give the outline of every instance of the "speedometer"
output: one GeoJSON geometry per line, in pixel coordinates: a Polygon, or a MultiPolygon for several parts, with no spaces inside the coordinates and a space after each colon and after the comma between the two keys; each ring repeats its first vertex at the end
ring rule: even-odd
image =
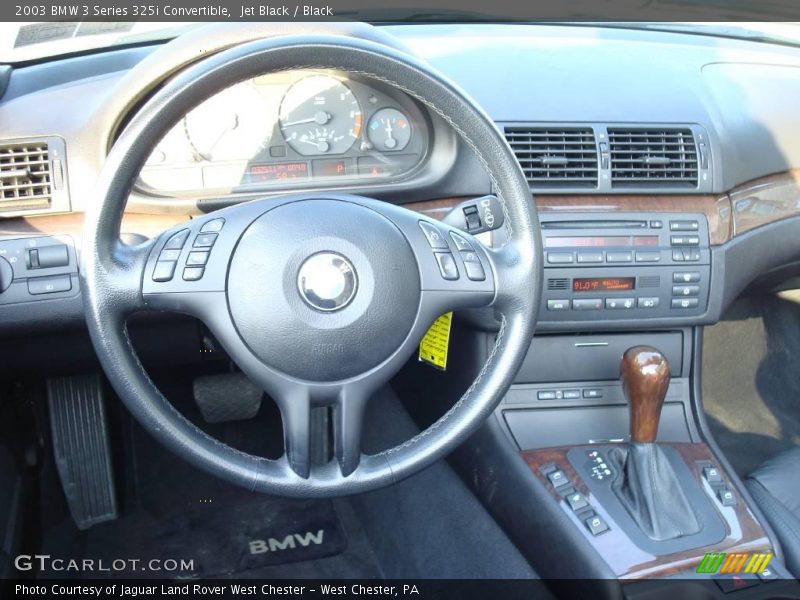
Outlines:
{"type": "Polygon", "coordinates": [[[184,123],[186,136],[198,159],[213,161],[250,160],[269,142],[274,122],[274,114],[265,109],[264,101],[251,82],[244,82],[228,88],[210,98],[198,106],[185,116],[184,123]]]}
{"type": "Polygon", "coordinates": [[[288,89],[281,102],[279,117],[281,131],[288,145],[299,154],[307,156],[311,155],[340,154],[346,152],[361,134],[362,116],[360,105],[350,89],[343,82],[325,75],[311,75],[296,82],[288,89]]]}

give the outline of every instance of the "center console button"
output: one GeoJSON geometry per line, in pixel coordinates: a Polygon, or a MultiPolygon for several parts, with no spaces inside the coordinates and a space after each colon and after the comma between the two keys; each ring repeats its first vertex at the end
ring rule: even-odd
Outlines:
{"type": "Polygon", "coordinates": [[[736,499],[731,489],[727,487],[723,487],[717,491],[717,495],[720,501],[723,506],[734,506],[736,503],[736,499]]]}
{"type": "Polygon", "coordinates": [[[570,300],[566,299],[553,299],[547,301],[547,311],[564,311],[570,309],[570,300]]]}
{"type": "Polygon", "coordinates": [[[537,392],[537,400],[551,400],[560,399],[560,393],[554,390],[541,390],[537,392]]]}
{"type": "Polygon", "coordinates": [[[672,286],[672,295],[678,297],[683,297],[698,296],[700,291],[699,285],[681,285],[677,286],[672,286]]]}
{"type": "Polygon", "coordinates": [[[603,396],[603,390],[599,388],[590,388],[583,390],[583,397],[591,399],[602,398],[603,396]]]}
{"type": "Polygon", "coordinates": [[[603,263],[603,252],[577,252],[577,263],[603,263]]]}
{"type": "Polygon", "coordinates": [[[661,253],[658,251],[638,251],[635,255],[636,262],[659,262],[661,258],[661,253]]]}
{"type": "Polygon", "coordinates": [[[572,400],[581,398],[581,391],[576,389],[563,390],[563,399],[568,400],[572,400]]]}
{"type": "Polygon", "coordinates": [[[629,263],[633,261],[633,256],[632,252],[625,251],[627,252],[606,252],[606,258],[607,262],[618,263],[629,263]]]}
{"type": "Polygon", "coordinates": [[[624,310],[633,309],[635,306],[635,300],[632,298],[607,298],[605,301],[605,305],[606,309],[615,310],[624,310]]]}
{"type": "Polygon", "coordinates": [[[696,308],[699,306],[699,302],[698,298],[674,298],[671,302],[671,308],[676,309],[687,309],[696,308]]]}
{"type": "Polygon", "coordinates": [[[699,231],[699,221],[683,220],[681,221],[670,221],[670,231],[699,231]]]}
{"type": "Polygon", "coordinates": [[[670,237],[671,241],[671,246],[698,246],[700,242],[699,236],[693,235],[674,235],[670,237]]]}
{"type": "Polygon", "coordinates": [[[558,252],[547,252],[547,259],[548,263],[553,264],[570,264],[574,262],[574,257],[572,253],[558,252]]]}
{"type": "Polygon", "coordinates": [[[653,309],[659,307],[660,299],[657,297],[641,297],[637,299],[637,308],[653,309]]]}
{"type": "Polygon", "coordinates": [[[673,272],[673,283],[679,283],[683,284],[696,283],[700,281],[701,275],[699,272],[673,272]]]}
{"type": "Polygon", "coordinates": [[[598,310],[602,309],[602,299],[574,299],[572,302],[572,306],[574,310],[598,310]]]}

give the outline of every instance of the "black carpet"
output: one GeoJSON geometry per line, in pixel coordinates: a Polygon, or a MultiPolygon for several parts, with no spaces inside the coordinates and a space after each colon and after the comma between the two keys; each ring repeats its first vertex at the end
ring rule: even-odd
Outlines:
{"type": "Polygon", "coordinates": [[[800,305],[773,295],[757,295],[743,298],[734,304],[720,323],[705,329],[702,372],[703,404],[712,433],[737,472],[743,476],[750,472],[765,460],[783,451],[800,445],[800,305]]]}
{"type": "MultiPolygon", "coordinates": [[[[251,493],[198,471],[160,446],[128,418],[126,422],[128,479],[121,518],[79,533],[68,518],[46,528],[43,551],[56,557],[85,558],[150,557],[195,560],[194,573],[175,573],[174,577],[301,578],[536,578],[534,571],[472,493],[445,462],[441,460],[419,474],[389,488],[349,498],[316,501],[280,499],[251,493]]],[[[271,402],[264,402],[255,420],[202,427],[235,448],[264,456],[276,455],[281,441],[279,417],[271,402]]],[[[419,431],[394,394],[387,388],[371,401],[365,424],[365,451],[373,452],[408,439],[419,431]]],[[[162,389],[192,421],[200,418],[191,400],[189,384],[161,382],[162,389]]]]}

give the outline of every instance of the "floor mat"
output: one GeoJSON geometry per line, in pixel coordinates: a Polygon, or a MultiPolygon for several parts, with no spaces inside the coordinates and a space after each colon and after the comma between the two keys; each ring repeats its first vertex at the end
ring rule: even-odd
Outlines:
{"type": "MultiPolygon", "coordinates": [[[[191,562],[191,567],[174,572],[175,577],[219,577],[265,567],[319,559],[342,553],[348,545],[345,534],[331,501],[293,501],[275,498],[262,498],[255,502],[197,509],[166,519],[138,514],[92,528],[87,534],[83,550],[87,557],[103,556],[106,561],[136,557],[144,565],[155,559],[163,566],[172,558],[180,565],[191,562]]],[[[126,569],[108,575],[133,577],[152,575],[139,573],[142,567],[138,564],[128,564],[126,569]]]]}
{"type": "Polygon", "coordinates": [[[712,433],[736,471],[743,476],[750,472],[765,460],[783,451],[800,445],[800,304],[770,295],[760,295],[741,299],[732,306],[721,322],[704,330],[702,381],[703,404],[712,433]]]}

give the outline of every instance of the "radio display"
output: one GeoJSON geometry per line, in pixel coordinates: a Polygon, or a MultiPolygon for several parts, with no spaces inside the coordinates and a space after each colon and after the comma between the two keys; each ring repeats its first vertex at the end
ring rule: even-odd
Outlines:
{"type": "Polygon", "coordinates": [[[574,292],[595,292],[606,291],[608,292],[633,290],[635,286],[635,277],[619,277],[617,278],[577,278],[573,279],[572,288],[574,292]]]}
{"type": "Polygon", "coordinates": [[[658,246],[659,240],[658,236],[652,236],[647,235],[643,236],[549,236],[545,238],[545,248],[597,247],[638,246],[658,246]]]}

